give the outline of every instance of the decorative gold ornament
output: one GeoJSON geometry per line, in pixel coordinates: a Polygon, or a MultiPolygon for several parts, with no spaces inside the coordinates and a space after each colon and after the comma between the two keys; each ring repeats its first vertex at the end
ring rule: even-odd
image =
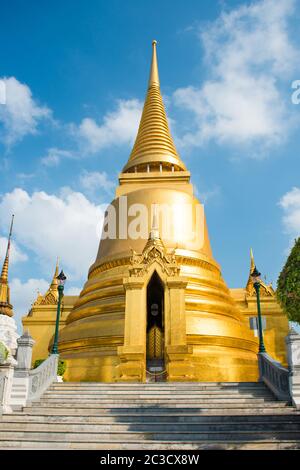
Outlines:
{"type": "Polygon", "coordinates": [[[147,335],[147,355],[148,359],[162,359],[163,357],[163,338],[161,329],[156,325],[154,325],[149,331],[147,335]]]}

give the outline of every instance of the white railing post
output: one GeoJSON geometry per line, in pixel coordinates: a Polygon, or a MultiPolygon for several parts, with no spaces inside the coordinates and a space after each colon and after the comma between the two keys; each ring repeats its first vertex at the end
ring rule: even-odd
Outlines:
{"type": "Polygon", "coordinates": [[[14,407],[18,407],[25,406],[27,402],[28,393],[29,389],[29,374],[31,367],[32,354],[32,350],[34,343],[33,338],[26,331],[22,336],[17,339],[18,348],[17,351],[17,363],[15,367],[14,373],[13,384],[13,389],[11,397],[11,405],[14,407]]]}
{"type": "Polygon", "coordinates": [[[17,362],[16,369],[20,371],[21,370],[25,372],[26,370],[27,372],[31,369],[32,355],[32,349],[35,342],[28,332],[25,332],[22,336],[17,339],[18,348],[17,351],[17,362]]]}
{"type": "Polygon", "coordinates": [[[288,357],[289,373],[289,382],[290,394],[292,398],[293,405],[298,409],[300,409],[300,335],[292,328],[286,338],[287,352],[288,357]]]}
{"type": "Polygon", "coordinates": [[[11,396],[13,380],[14,368],[14,358],[8,357],[7,361],[0,365],[0,414],[7,414],[12,413],[11,402],[11,396]]]}

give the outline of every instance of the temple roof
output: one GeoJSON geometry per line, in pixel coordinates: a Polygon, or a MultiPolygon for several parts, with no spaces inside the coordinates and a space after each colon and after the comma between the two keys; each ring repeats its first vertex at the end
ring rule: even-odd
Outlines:
{"type": "Polygon", "coordinates": [[[170,131],[164,106],[163,100],[161,95],[157,59],[156,46],[157,42],[153,40],[152,45],[153,49],[152,54],[152,60],[147,93],[137,136],[131,153],[128,161],[123,170],[124,172],[140,165],[146,165],[152,163],[166,163],[170,165],[174,165],[175,169],[182,170],[186,170],[184,163],[182,162],[176,149],[170,131]]]}

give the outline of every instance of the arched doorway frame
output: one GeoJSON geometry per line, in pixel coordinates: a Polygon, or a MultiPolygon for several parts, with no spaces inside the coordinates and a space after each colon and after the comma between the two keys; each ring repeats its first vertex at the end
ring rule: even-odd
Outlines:
{"type": "Polygon", "coordinates": [[[134,256],[133,268],[129,271],[131,275],[123,280],[125,292],[125,313],[124,346],[117,348],[120,361],[119,368],[119,381],[144,382],[146,378],[146,333],[147,311],[147,286],[155,270],[159,276],[164,286],[165,328],[165,346],[167,377],[168,381],[186,380],[186,369],[183,362],[191,352],[187,345],[185,307],[185,290],[188,280],[183,276],[178,275],[179,270],[173,257],[169,257],[155,247],[151,256],[143,257],[134,256]]]}

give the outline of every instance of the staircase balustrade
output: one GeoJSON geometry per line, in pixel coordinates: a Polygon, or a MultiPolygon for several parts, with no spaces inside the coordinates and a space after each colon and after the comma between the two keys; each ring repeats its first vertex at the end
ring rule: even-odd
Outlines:
{"type": "Polygon", "coordinates": [[[55,354],[52,354],[35,369],[29,370],[29,379],[28,400],[31,401],[38,399],[49,387],[52,383],[57,381],[57,370],[59,355],[55,354]]]}
{"type": "Polygon", "coordinates": [[[290,401],[291,399],[289,388],[289,370],[281,365],[281,363],[277,361],[272,358],[266,353],[259,353],[258,356],[260,376],[260,380],[262,380],[278,399],[281,400],[290,401]]]}

